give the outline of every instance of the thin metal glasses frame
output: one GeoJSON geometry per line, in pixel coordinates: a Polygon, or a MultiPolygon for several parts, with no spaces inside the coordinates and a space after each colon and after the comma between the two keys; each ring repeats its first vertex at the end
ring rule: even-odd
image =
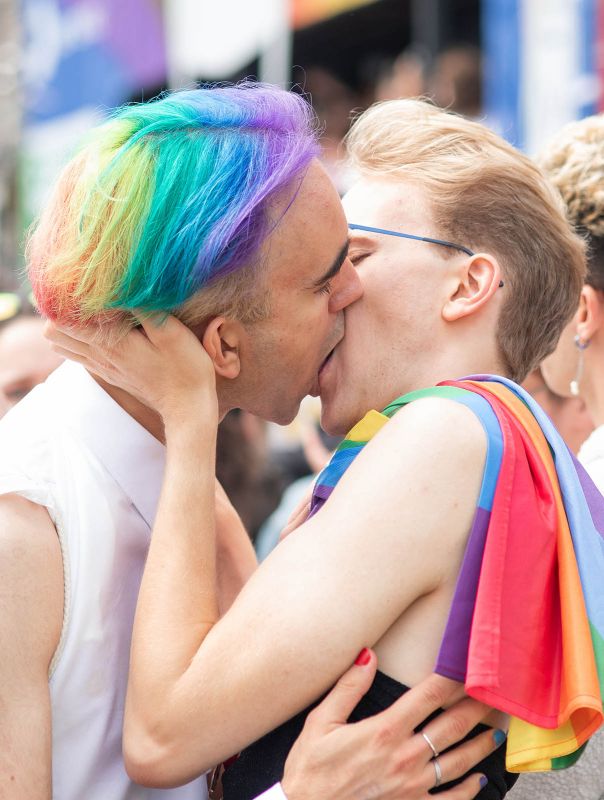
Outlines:
{"type": "Polygon", "coordinates": [[[428,237],[424,237],[406,233],[396,232],[390,230],[350,223],[348,226],[350,230],[358,230],[388,235],[440,245],[452,248],[461,251],[470,256],[476,255],[473,251],[464,246],[447,241],[428,237]]]}
{"type": "MultiPolygon", "coordinates": [[[[353,223],[349,223],[347,227],[351,230],[357,230],[388,235],[392,236],[435,244],[455,249],[460,251],[470,256],[474,256],[475,252],[464,246],[444,240],[421,236],[368,226],[353,223]]],[[[504,282],[500,280],[499,288],[504,287],[504,282]]]]}

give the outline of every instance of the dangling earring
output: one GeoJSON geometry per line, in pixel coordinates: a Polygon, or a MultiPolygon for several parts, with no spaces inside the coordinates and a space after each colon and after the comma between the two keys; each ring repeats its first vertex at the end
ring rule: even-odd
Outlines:
{"type": "Polygon", "coordinates": [[[570,383],[570,392],[573,397],[578,397],[580,392],[580,382],[583,376],[584,364],[584,351],[589,345],[589,340],[583,341],[578,333],[574,338],[574,345],[578,348],[579,352],[576,372],[575,377],[570,383]]]}

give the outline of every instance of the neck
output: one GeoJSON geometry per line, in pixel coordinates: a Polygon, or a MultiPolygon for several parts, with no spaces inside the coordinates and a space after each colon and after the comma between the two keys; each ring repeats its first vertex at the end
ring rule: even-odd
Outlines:
{"type": "Polygon", "coordinates": [[[453,348],[444,348],[439,356],[430,360],[430,364],[425,364],[417,376],[414,388],[423,388],[435,385],[446,380],[454,380],[467,375],[476,374],[494,374],[504,376],[508,374],[498,354],[493,352],[495,348],[487,346],[477,349],[475,344],[471,347],[461,348],[457,346],[453,348]]]}
{"type": "MultiPolygon", "coordinates": [[[[125,391],[104,381],[91,373],[91,376],[112,399],[125,411],[161,443],[165,445],[165,433],[163,421],[160,415],[125,391]]],[[[219,416],[220,422],[232,407],[223,407],[219,398],[219,416]]]]}
{"type": "Polygon", "coordinates": [[[158,440],[165,444],[164,426],[160,415],[138,400],[133,396],[127,392],[106,382],[95,375],[90,375],[112,399],[125,411],[158,440]]]}
{"type": "Polygon", "coordinates": [[[599,342],[599,338],[594,337],[584,355],[584,376],[580,386],[580,395],[595,426],[598,427],[604,424],[604,343],[599,342]]]}

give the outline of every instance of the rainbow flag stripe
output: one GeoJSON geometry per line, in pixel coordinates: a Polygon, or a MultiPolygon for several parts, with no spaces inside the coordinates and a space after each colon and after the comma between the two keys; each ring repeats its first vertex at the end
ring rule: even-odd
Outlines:
{"type": "Polygon", "coordinates": [[[404,395],[381,412],[371,411],[349,433],[317,480],[310,512],[316,514],[356,455],[401,407],[419,398],[438,396],[459,402],[474,410],[485,431],[488,443],[483,479],[473,522],[435,669],[440,674],[464,683],[468,694],[512,716],[507,746],[506,767],[517,772],[566,768],[577,761],[587,740],[603,722],[604,664],[604,499],[567,447],[546,414],[521,387],[504,378],[482,374],[404,395]]]}

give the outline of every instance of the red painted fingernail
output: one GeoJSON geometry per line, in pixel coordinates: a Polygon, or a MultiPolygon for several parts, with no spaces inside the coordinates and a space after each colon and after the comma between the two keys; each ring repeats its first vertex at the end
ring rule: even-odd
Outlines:
{"type": "Polygon", "coordinates": [[[370,662],[371,658],[371,652],[367,648],[363,648],[360,652],[355,661],[355,665],[362,666],[366,665],[370,662]]]}

